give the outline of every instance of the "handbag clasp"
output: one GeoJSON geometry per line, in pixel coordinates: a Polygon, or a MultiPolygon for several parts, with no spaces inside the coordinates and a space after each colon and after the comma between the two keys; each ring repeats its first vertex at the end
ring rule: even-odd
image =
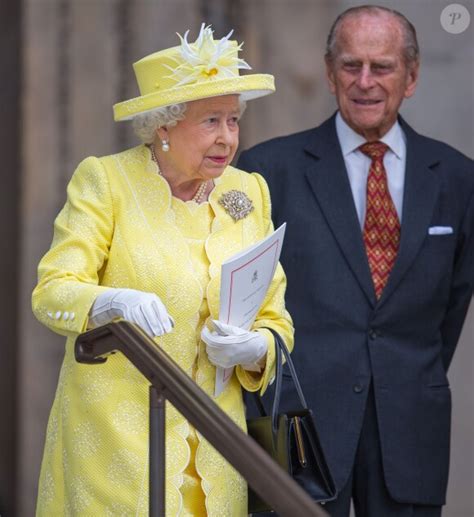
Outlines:
{"type": "Polygon", "coordinates": [[[294,417],[295,434],[297,450],[298,458],[301,465],[304,469],[307,465],[307,462],[304,445],[303,434],[301,428],[300,418],[297,416],[294,417]]]}

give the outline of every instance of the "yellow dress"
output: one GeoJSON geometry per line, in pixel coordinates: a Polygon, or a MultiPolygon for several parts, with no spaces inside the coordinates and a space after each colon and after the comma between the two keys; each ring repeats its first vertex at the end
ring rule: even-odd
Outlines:
{"type": "MultiPolygon", "coordinates": [[[[159,176],[146,146],[139,146],[118,154],[99,158],[89,157],[79,165],[70,182],[66,204],[56,219],[53,243],[39,265],[39,282],[33,293],[33,309],[37,318],[51,329],[67,337],[64,360],[49,421],[40,478],[37,511],[37,516],[148,516],[148,383],[121,354],[112,355],[104,364],[91,366],[77,363],[74,358],[74,339],[87,328],[90,307],[99,293],[110,287],[126,287],[158,294],[176,323],[173,332],[154,340],[213,398],[215,367],[208,361],[204,343],[198,338],[206,317],[218,318],[220,270],[223,261],[238,251],[256,242],[272,231],[270,200],[266,183],[258,174],[250,174],[228,167],[218,180],[208,202],[199,206],[174,199],[165,180],[159,176]],[[219,203],[220,195],[233,189],[243,191],[251,200],[255,209],[242,220],[235,222],[219,203]]],[[[166,418],[166,515],[242,516],[247,514],[247,487],[245,481],[169,403],[166,418]]],[[[225,390],[214,400],[241,428],[246,429],[241,388],[264,391],[273,374],[274,348],[271,332],[261,329],[270,344],[265,370],[257,377],[238,367],[225,390]]],[[[284,307],[285,275],[279,266],[253,328],[271,327],[280,332],[291,348],[293,331],[291,320],[284,307]]]]}
{"type": "MultiPolygon", "coordinates": [[[[199,205],[191,201],[185,202],[173,197],[172,202],[172,207],[176,215],[176,224],[186,240],[190,250],[190,255],[196,276],[202,288],[204,293],[209,282],[209,263],[205,249],[205,242],[211,231],[213,213],[208,202],[199,205]]],[[[197,447],[199,443],[196,431],[190,425],[190,432],[187,439],[191,451],[189,464],[184,472],[183,484],[180,489],[183,496],[184,516],[194,516],[199,517],[206,516],[205,497],[201,484],[202,480],[196,469],[195,458],[197,447]]],[[[209,311],[205,295],[200,308],[200,321],[204,322],[209,315],[209,311]]],[[[192,374],[194,379],[196,374],[196,368],[192,374]]]]}

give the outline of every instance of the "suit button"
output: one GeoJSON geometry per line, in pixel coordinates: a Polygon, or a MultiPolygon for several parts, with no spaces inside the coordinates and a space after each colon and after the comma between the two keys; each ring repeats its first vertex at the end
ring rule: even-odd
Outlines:
{"type": "Polygon", "coordinates": [[[364,388],[363,386],[359,384],[355,384],[353,387],[353,391],[356,393],[360,393],[362,392],[364,388]]]}
{"type": "Polygon", "coordinates": [[[369,337],[371,340],[375,340],[377,338],[379,334],[376,330],[371,328],[368,333],[369,337]]]}

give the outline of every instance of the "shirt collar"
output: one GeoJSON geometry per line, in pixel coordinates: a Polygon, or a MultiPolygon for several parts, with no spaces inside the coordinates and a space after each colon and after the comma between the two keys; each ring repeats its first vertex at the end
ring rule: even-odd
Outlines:
{"type": "MultiPolygon", "coordinates": [[[[353,152],[356,152],[360,146],[367,142],[362,135],[355,132],[343,119],[339,111],[338,110],[336,117],[336,130],[344,158],[353,152]]],[[[398,121],[393,125],[390,129],[379,141],[384,142],[399,159],[402,159],[404,155],[405,141],[405,136],[398,121]]]]}

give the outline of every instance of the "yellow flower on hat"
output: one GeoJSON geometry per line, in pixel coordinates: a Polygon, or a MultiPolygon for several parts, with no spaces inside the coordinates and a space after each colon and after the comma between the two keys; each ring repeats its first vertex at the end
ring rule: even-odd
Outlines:
{"type": "MultiPolygon", "coordinates": [[[[180,53],[181,60],[175,62],[180,63],[176,68],[168,67],[173,73],[169,77],[178,81],[177,87],[183,85],[213,78],[218,79],[236,77],[236,70],[241,69],[251,70],[251,67],[242,59],[237,57],[236,50],[229,39],[234,31],[232,30],[224,37],[219,40],[214,40],[211,26],[207,26],[203,23],[198,37],[194,43],[189,43],[187,39],[189,30],[182,36],[178,34],[181,42],[180,53]]],[[[237,51],[241,50],[242,44],[237,46],[237,51]]]]}

